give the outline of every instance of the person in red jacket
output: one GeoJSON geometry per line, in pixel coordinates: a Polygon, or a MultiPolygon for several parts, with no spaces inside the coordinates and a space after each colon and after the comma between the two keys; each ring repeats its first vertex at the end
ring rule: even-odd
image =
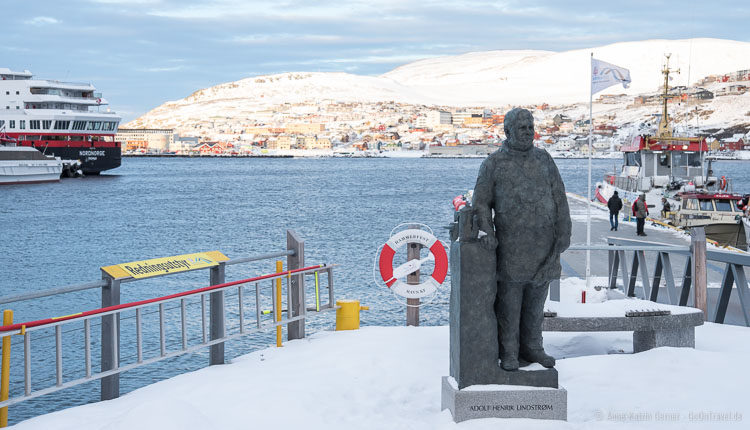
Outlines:
{"type": "Polygon", "coordinates": [[[747,194],[743,196],[743,198],[738,201],[737,202],[737,207],[743,212],[747,213],[748,208],[750,205],[750,194],[747,194]]]}
{"type": "Polygon", "coordinates": [[[636,217],[637,227],[637,236],[647,236],[644,231],[645,219],[648,215],[648,207],[646,203],[646,195],[642,193],[634,203],[631,208],[634,216],[636,217]]]}

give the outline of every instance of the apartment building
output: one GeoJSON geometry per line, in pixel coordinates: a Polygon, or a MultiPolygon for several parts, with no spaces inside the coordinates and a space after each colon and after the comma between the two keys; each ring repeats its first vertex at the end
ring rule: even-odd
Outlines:
{"type": "Polygon", "coordinates": [[[166,151],[174,146],[175,138],[174,129],[127,129],[119,128],[115,136],[115,141],[121,143],[122,150],[125,151],[140,149],[144,149],[160,151],[166,151]]]}

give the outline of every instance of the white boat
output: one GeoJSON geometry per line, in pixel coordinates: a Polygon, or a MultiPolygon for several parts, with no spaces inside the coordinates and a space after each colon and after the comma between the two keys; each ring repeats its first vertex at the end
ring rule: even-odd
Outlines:
{"type": "Polygon", "coordinates": [[[2,142],[11,143],[8,139],[0,139],[0,185],[11,184],[22,184],[59,181],[62,173],[63,163],[59,157],[47,156],[34,148],[25,146],[3,145],[2,142]]]}
{"type": "Polygon", "coordinates": [[[115,136],[121,118],[107,108],[108,102],[90,83],[78,83],[36,78],[28,71],[13,71],[7,68],[0,67],[0,127],[10,137],[17,141],[17,146],[28,146],[65,160],[79,160],[82,172],[88,175],[96,175],[103,171],[121,166],[121,147],[115,136]]]}

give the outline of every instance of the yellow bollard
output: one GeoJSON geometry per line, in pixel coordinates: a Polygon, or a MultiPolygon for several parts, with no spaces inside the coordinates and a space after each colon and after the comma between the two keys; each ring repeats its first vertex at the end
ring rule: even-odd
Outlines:
{"type": "Polygon", "coordinates": [[[320,299],[319,282],[319,278],[317,270],[314,274],[315,280],[315,288],[316,308],[316,312],[320,312],[320,299]]]}
{"type": "MultiPolygon", "coordinates": [[[[0,401],[8,400],[9,394],[9,379],[11,344],[11,336],[4,336],[2,339],[2,357],[0,381],[0,401]]],[[[0,408],[0,427],[7,427],[8,421],[8,406],[0,408]]],[[[3,314],[3,325],[9,325],[13,324],[13,310],[5,310],[3,314]]]]}
{"type": "Polygon", "coordinates": [[[369,307],[365,306],[360,306],[360,302],[356,300],[338,300],[336,303],[337,308],[336,313],[336,331],[345,330],[354,330],[359,329],[360,323],[360,310],[369,310],[369,307]]]}
{"type": "MultiPolygon", "coordinates": [[[[275,290],[277,307],[275,316],[277,324],[281,319],[282,282],[281,278],[277,278],[276,283],[276,292],[275,290]]],[[[276,326],[276,346],[281,348],[282,344],[282,330],[281,326],[276,326]]],[[[276,264],[276,272],[278,273],[283,272],[283,262],[277,259],[276,264]]],[[[292,306],[289,303],[288,306],[292,306]]]]}

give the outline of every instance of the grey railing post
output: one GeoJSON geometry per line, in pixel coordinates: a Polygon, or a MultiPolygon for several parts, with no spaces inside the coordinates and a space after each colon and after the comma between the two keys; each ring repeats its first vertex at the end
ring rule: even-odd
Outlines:
{"type": "MultiPolygon", "coordinates": [[[[406,317],[406,326],[419,326],[419,314],[420,298],[407,298],[406,317]]],[[[413,241],[412,243],[407,243],[407,260],[411,260],[420,259],[420,256],[422,245],[413,241]]],[[[417,270],[407,275],[407,284],[412,285],[418,285],[420,282],[420,270],[417,270]]],[[[408,226],[411,228],[419,228],[419,226],[408,226]]]]}
{"type": "Polygon", "coordinates": [[[708,319],[707,304],[707,271],[706,248],[706,242],[705,229],[702,227],[696,227],[691,229],[691,243],[690,247],[692,259],[692,282],[694,286],[694,307],[701,310],[704,315],[704,320],[708,319]]]}
{"type": "Polygon", "coordinates": [[[614,257],[616,253],[615,251],[608,251],[608,283],[611,284],[612,279],[613,265],[614,261],[614,257]]]}
{"type": "MultiPolygon", "coordinates": [[[[287,256],[287,270],[292,270],[305,267],[304,254],[304,242],[293,230],[287,230],[287,250],[293,250],[295,254],[287,256]]],[[[292,301],[290,309],[292,309],[292,317],[300,316],[305,312],[304,308],[305,304],[304,293],[304,275],[297,275],[290,278],[288,288],[290,288],[292,301]]],[[[300,339],[305,337],[305,318],[289,323],[287,327],[288,340],[300,339]]]]}
{"type": "MultiPolygon", "coordinates": [[[[210,293],[210,339],[213,340],[225,337],[225,321],[224,294],[223,290],[210,293]]],[[[224,364],[225,360],[224,355],[224,343],[222,342],[210,346],[210,359],[209,364],[212,365],[224,364]]],[[[222,262],[210,269],[210,285],[225,284],[225,263],[222,262]]]]}
{"type": "MultiPolygon", "coordinates": [[[[119,339],[120,329],[119,322],[120,318],[119,314],[112,314],[101,317],[101,372],[116,369],[119,365],[119,339]]],[[[120,280],[113,278],[105,272],[102,272],[102,277],[108,284],[101,289],[101,306],[106,307],[120,304],[120,280]]],[[[119,374],[114,374],[101,379],[100,386],[101,388],[100,397],[101,401],[114,399],[119,397],[119,374]]]]}

